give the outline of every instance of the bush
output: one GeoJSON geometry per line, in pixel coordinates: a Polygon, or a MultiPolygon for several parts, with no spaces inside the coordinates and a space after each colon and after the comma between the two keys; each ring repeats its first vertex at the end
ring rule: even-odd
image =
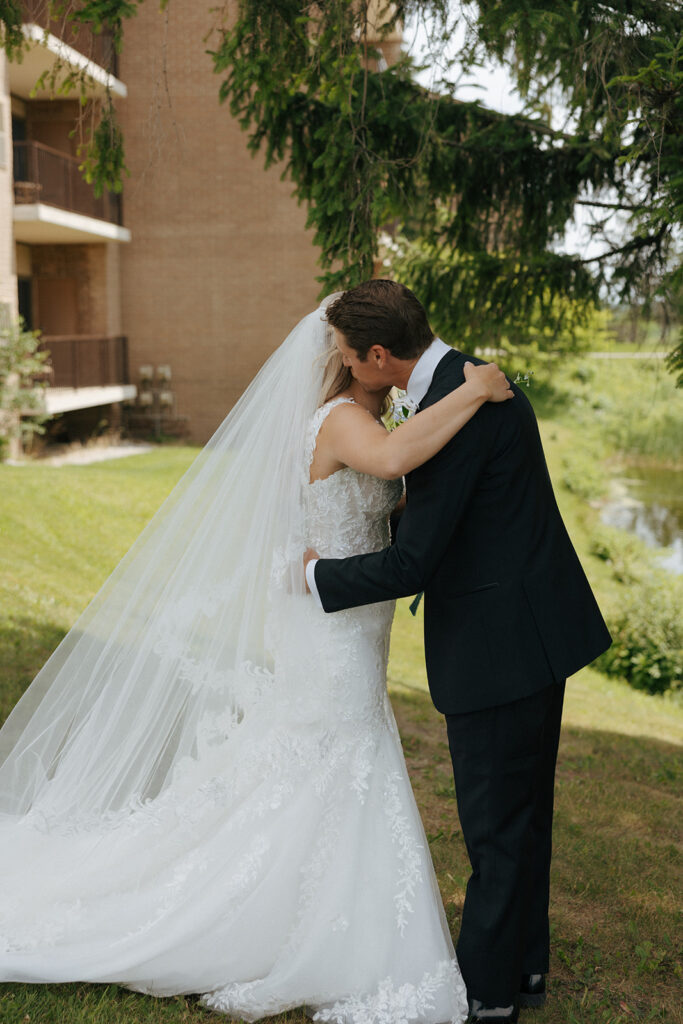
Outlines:
{"type": "Polygon", "coordinates": [[[39,333],[25,330],[23,321],[20,317],[15,323],[0,329],[0,461],[11,437],[30,436],[34,433],[43,433],[42,424],[47,417],[42,411],[41,393],[45,386],[44,376],[47,370],[48,354],[40,349],[39,333]]]}
{"type": "Polygon", "coordinates": [[[613,637],[613,645],[596,661],[596,667],[607,674],[622,677],[634,687],[652,694],[681,691],[683,684],[683,621],[679,612],[683,604],[683,581],[676,577],[669,577],[663,572],[657,572],[640,581],[638,586],[627,590],[618,600],[618,604],[608,616],[608,625],[613,637]]]}
{"type": "Polygon", "coordinates": [[[590,501],[600,498],[605,490],[605,473],[600,463],[595,459],[591,457],[590,451],[582,448],[562,455],[561,461],[562,473],[559,479],[561,486],[571,493],[576,495],[585,501],[590,501]]]}
{"type": "MultiPolygon", "coordinates": [[[[599,523],[592,527],[588,551],[593,555],[610,566],[612,579],[617,583],[629,586],[641,583],[644,548],[644,542],[629,532],[599,523]]],[[[651,559],[652,554],[649,550],[644,557],[651,559]]]]}

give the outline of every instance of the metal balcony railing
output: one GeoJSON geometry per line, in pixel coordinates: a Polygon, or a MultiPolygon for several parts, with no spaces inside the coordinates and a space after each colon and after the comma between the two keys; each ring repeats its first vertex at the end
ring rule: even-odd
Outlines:
{"type": "Polygon", "coordinates": [[[49,31],[62,41],[118,78],[118,55],[114,47],[112,31],[106,28],[96,35],[88,28],[66,17],[51,20],[48,16],[48,0],[22,0],[22,20],[27,23],[33,23],[49,31]]]}
{"type": "Polygon", "coordinates": [[[15,141],[13,145],[14,155],[13,165],[15,202],[19,204],[39,202],[120,225],[122,224],[121,195],[108,193],[96,198],[93,187],[83,180],[77,159],[36,141],[15,141]]]}
{"type": "Polygon", "coordinates": [[[58,388],[71,388],[94,387],[129,383],[127,338],[123,336],[42,336],[40,348],[49,351],[51,367],[47,373],[48,386],[58,388]]]}

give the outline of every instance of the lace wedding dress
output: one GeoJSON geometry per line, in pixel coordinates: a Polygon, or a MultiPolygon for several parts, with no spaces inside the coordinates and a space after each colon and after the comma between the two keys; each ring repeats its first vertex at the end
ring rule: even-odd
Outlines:
{"type": "MultiPolygon", "coordinates": [[[[49,793],[59,783],[59,771],[21,819],[0,818],[0,980],[34,982],[111,981],[148,994],[203,993],[202,1003],[219,1012],[252,1021],[303,1004],[314,1020],[350,1024],[438,1024],[463,1021],[467,1010],[465,988],[457,966],[420,818],[415,804],[385,686],[393,602],[327,615],[317,608],[312,597],[291,594],[286,613],[272,623],[273,670],[251,666],[249,714],[216,703],[200,720],[193,755],[181,758],[159,794],[105,814],[51,816],[49,793]]],[[[345,469],[304,487],[307,541],[323,556],[343,556],[380,548],[388,542],[387,516],[400,495],[400,485],[345,469]]],[[[316,411],[308,430],[308,464],[321,423],[336,401],[316,411]]],[[[183,659],[171,629],[156,638],[156,648],[183,659]]],[[[197,691],[204,683],[190,658],[183,669],[197,691]]]]}

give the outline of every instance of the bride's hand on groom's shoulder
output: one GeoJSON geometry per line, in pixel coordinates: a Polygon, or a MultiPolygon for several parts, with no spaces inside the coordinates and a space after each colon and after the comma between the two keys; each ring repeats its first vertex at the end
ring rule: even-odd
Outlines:
{"type": "Polygon", "coordinates": [[[475,382],[481,386],[485,400],[495,402],[502,402],[514,397],[509,381],[503,372],[498,367],[496,363],[476,365],[466,361],[463,368],[465,378],[468,383],[475,382]]]}

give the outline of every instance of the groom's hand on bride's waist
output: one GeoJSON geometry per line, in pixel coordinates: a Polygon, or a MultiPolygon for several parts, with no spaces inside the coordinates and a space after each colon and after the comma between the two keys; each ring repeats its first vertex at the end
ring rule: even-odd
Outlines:
{"type": "Polygon", "coordinates": [[[305,551],[303,559],[304,567],[306,592],[311,594],[312,590],[309,581],[314,570],[314,565],[308,570],[309,563],[317,561],[319,557],[318,553],[313,549],[310,548],[305,551]]]}

